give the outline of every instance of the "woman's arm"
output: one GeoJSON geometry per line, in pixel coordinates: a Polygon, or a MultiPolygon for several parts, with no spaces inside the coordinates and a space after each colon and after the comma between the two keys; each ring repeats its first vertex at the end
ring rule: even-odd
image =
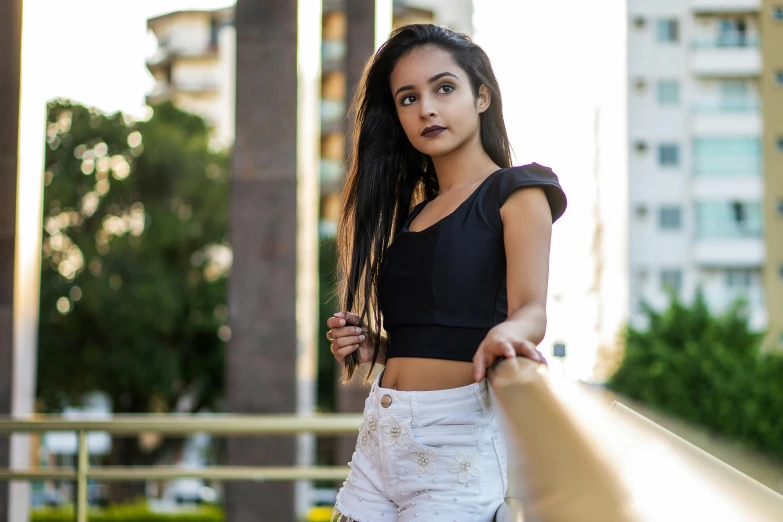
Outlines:
{"type": "Polygon", "coordinates": [[[479,382],[486,374],[486,369],[500,357],[524,356],[541,363],[546,361],[536,348],[543,339],[546,331],[546,302],[549,268],[549,257],[552,223],[552,216],[544,191],[539,188],[526,188],[514,192],[500,209],[504,227],[504,237],[507,265],[508,319],[494,326],[479,346],[474,359],[474,378],[479,382]]]}

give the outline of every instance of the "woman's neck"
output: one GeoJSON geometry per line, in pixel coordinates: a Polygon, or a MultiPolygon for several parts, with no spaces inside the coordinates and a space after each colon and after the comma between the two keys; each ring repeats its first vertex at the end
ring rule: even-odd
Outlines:
{"type": "Polygon", "coordinates": [[[440,194],[482,181],[488,175],[500,168],[488,155],[481,144],[480,139],[477,135],[476,139],[464,144],[457,149],[446,155],[432,158],[437,175],[440,194]]]}

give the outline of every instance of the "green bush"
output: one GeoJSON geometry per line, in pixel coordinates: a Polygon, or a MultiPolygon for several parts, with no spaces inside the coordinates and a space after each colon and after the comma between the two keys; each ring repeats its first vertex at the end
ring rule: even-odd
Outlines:
{"type": "Polygon", "coordinates": [[[658,313],[647,304],[643,305],[649,328],[643,331],[628,326],[625,331],[625,351],[622,363],[608,383],[610,388],[621,394],[705,428],[716,434],[738,441],[746,446],[783,459],[783,353],[762,353],[761,348],[763,334],[749,330],[745,303],[739,301],[721,317],[710,314],[702,294],[698,293],[692,306],[686,306],[673,296],[670,308],[658,313]]]}
{"type": "MultiPolygon", "coordinates": [[[[215,506],[205,506],[191,510],[174,513],[159,513],[150,511],[144,503],[111,506],[104,509],[90,509],[88,516],[89,522],[224,522],[224,513],[222,508],[215,506]]],[[[46,508],[36,509],[31,512],[31,522],[73,522],[75,518],[73,507],[64,507],[60,508],[46,508]]]]}

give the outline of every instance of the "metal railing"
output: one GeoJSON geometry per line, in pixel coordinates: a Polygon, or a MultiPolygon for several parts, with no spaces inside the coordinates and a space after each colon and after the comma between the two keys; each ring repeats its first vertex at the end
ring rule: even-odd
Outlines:
{"type": "MultiPolygon", "coordinates": [[[[783,497],[616,402],[613,406],[578,385],[523,358],[504,360],[489,370],[489,380],[503,415],[509,443],[509,456],[524,455],[517,463],[513,461],[508,470],[509,486],[505,501],[494,518],[498,522],[562,522],[641,522],[671,520],[752,520],[756,522],[779,521],[783,508],[783,497]],[[689,518],[681,511],[690,507],[693,512],[689,518]],[[657,458],[646,457],[651,451],[657,458]]],[[[216,466],[202,468],[89,466],[87,433],[99,431],[117,435],[134,435],[145,432],[173,435],[204,433],[226,436],[319,434],[330,435],[358,433],[362,416],[339,414],[306,416],[284,415],[243,416],[218,414],[209,416],[154,415],[136,416],[119,415],[107,420],[72,421],[53,416],[28,420],[0,420],[0,434],[75,431],[78,435],[78,456],[76,469],[0,470],[0,480],[71,479],[77,482],[76,521],[87,521],[87,480],[93,478],[107,481],[192,478],[227,481],[240,480],[344,480],[350,467],[260,467],[216,466]]]]}

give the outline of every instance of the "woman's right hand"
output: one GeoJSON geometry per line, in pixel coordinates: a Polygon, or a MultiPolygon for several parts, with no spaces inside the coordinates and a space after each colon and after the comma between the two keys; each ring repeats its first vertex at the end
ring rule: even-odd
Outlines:
{"type": "Polygon", "coordinates": [[[346,356],[359,349],[359,363],[368,363],[372,361],[373,350],[366,328],[360,325],[358,316],[349,312],[337,312],[332,317],[327,320],[327,325],[330,329],[332,339],[331,350],[334,355],[336,360],[342,363],[345,361],[346,356]]]}

